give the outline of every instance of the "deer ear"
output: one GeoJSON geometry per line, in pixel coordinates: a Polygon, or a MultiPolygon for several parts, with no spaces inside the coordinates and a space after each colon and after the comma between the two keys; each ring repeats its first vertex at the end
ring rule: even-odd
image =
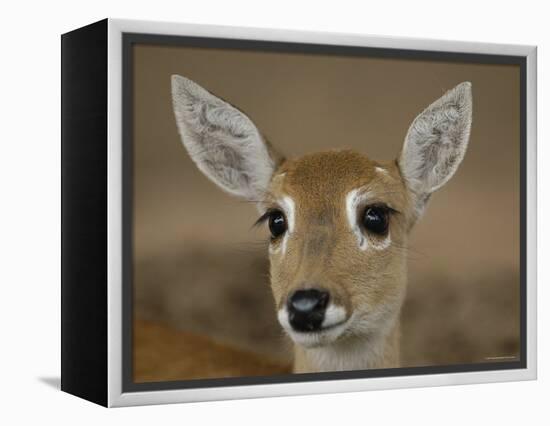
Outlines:
{"type": "Polygon", "coordinates": [[[465,154],[469,139],[472,116],[472,102],[471,83],[463,82],[446,93],[415,118],[408,131],[400,157],[398,161],[401,171],[415,199],[418,216],[422,211],[431,193],[443,186],[455,173],[465,154]]]}
{"type": "Polygon", "coordinates": [[[176,75],[172,75],[172,98],[176,121],[183,144],[194,162],[205,175],[227,192],[251,200],[258,201],[262,199],[277,164],[277,157],[264,141],[256,127],[246,115],[228,103],[210,93],[189,79],[176,75]]]}

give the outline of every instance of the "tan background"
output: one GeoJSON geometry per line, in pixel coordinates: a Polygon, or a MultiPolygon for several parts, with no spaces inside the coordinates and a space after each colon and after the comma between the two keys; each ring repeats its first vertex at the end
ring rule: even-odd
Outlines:
{"type": "Polygon", "coordinates": [[[519,349],[519,67],[405,60],[136,45],[134,49],[134,210],[135,316],[202,335],[221,343],[283,360],[290,355],[276,321],[267,275],[266,231],[250,229],[258,215],[255,207],[226,195],[200,173],[190,160],[179,139],[171,106],[170,74],[185,75],[245,111],[268,138],[285,156],[297,156],[314,151],[349,147],[380,160],[396,158],[410,123],[423,108],[460,82],[467,80],[473,84],[474,108],[471,138],[465,160],[452,180],[432,198],[426,213],[412,232],[409,268],[409,291],[403,314],[402,363],[407,366],[488,361],[488,357],[516,356],[519,349]]]}

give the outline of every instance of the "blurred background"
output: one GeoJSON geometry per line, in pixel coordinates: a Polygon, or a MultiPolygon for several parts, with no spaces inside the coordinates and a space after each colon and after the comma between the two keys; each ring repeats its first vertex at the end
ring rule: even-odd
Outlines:
{"type": "Polygon", "coordinates": [[[335,148],[351,148],[380,161],[396,158],[413,117],[449,89],[463,81],[472,81],[474,101],[473,124],[467,155],[453,179],[431,199],[424,217],[414,228],[410,238],[408,295],[402,313],[402,366],[417,366],[515,360],[519,353],[519,67],[410,60],[145,45],[135,45],[134,54],[134,378],[136,382],[288,373],[292,349],[277,323],[268,277],[267,230],[250,228],[258,216],[254,206],[224,194],[194,166],[179,139],[171,105],[170,75],[183,74],[246,112],[277,149],[289,157],[335,148]]]}

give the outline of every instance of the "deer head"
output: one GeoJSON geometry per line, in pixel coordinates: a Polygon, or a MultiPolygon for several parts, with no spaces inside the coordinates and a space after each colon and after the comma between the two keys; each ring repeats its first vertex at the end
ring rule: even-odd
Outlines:
{"type": "Polygon", "coordinates": [[[184,77],[172,76],[172,95],[176,121],[184,146],[199,169],[222,189],[236,196],[256,202],[261,212],[260,222],[267,222],[271,235],[269,249],[271,284],[279,322],[295,343],[306,348],[323,347],[356,339],[374,339],[387,334],[395,326],[405,294],[407,238],[411,228],[421,215],[430,196],[453,176],[464,156],[469,139],[472,106],[470,82],[462,83],[446,93],[417,116],[410,126],[401,152],[395,161],[379,162],[352,151],[335,151],[316,153],[295,159],[284,159],[272,148],[253,123],[243,112],[184,77]]]}

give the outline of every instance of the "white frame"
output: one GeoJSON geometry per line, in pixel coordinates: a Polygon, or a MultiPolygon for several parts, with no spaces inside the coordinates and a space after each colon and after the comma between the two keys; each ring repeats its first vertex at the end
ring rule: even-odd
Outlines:
{"type": "Polygon", "coordinates": [[[374,36],[248,28],[109,19],[108,24],[108,406],[123,406],[248,398],[359,391],[368,390],[528,380],[537,379],[536,313],[536,250],[537,246],[536,183],[536,46],[508,45],[374,36]],[[173,35],[303,43],[358,46],[401,49],[519,56],[527,58],[526,78],[527,82],[527,147],[526,151],[527,169],[527,260],[526,264],[527,282],[527,369],[521,369],[389,377],[266,384],[133,392],[122,392],[122,210],[122,33],[140,33],[160,35],[173,35]]]}

